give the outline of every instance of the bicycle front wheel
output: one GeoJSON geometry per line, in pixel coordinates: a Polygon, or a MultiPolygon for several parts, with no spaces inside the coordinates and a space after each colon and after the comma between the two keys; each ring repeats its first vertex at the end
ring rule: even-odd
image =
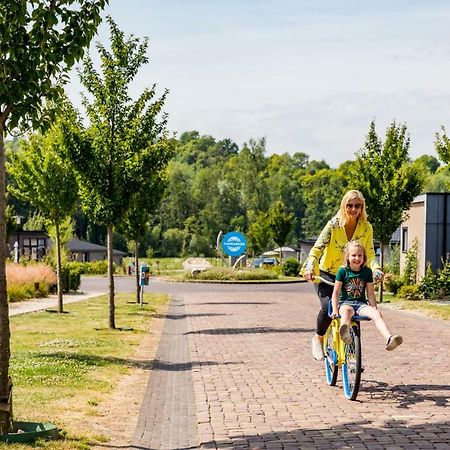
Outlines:
{"type": "Polygon", "coordinates": [[[333,334],[330,327],[329,327],[324,337],[324,350],[325,358],[324,356],[325,366],[325,371],[326,381],[328,385],[333,386],[336,384],[338,374],[337,353],[334,347],[333,342],[333,334]]]}
{"type": "Polygon", "coordinates": [[[342,374],[343,386],[346,398],[354,401],[357,397],[360,385],[361,375],[361,344],[359,326],[355,326],[350,329],[351,339],[351,344],[345,344],[345,361],[342,365],[342,374]]]}

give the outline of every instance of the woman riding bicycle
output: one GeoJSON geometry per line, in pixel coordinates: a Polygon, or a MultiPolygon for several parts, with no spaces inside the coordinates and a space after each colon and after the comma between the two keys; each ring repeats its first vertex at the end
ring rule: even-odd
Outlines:
{"type": "MultiPolygon", "coordinates": [[[[351,241],[358,241],[364,248],[367,258],[367,266],[371,268],[375,279],[382,280],[383,274],[379,265],[375,258],[375,253],[373,243],[373,232],[371,224],[368,222],[364,198],[361,192],[354,190],[350,190],[342,198],[339,211],[326,225],[320,234],[302,267],[301,272],[307,281],[313,281],[317,274],[334,283],[336,274],[343,261],[343,251],[346,244],[351,241]]],[[[316,335],[312,338],[312,352],[315,359],[319,360],[323,359],[322,341],[327,329],[331,323],[331,319],[328,315],[328,304],[333,292],[333,287],[322,282],[315,285],[321,307],[317,317],[316,335]]]]}

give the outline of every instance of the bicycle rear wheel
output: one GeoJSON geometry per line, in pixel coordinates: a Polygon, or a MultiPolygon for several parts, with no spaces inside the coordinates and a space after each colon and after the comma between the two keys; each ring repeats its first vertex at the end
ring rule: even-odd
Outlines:
{"type": "Polygon", "coordinates": [[[324,356],[325,365],[325,371],[326,381],[328,385],[333,386],[336,384],[338,373],[337,357],[337,353],[333,345],[333,335],[330,327],[329,327],[324,337],[324,351],[325,357],[324,356]]]}
{"type": "Polygon", "coordinates": [[[361,376],[361,351],[360,330],[359,324],[350,328],[351,340],[351,344],[345,344],[345,361],[342,365],[342,376],[344,392],[346,397],[351,400],[355,400],[359,391],[361,376]]]}

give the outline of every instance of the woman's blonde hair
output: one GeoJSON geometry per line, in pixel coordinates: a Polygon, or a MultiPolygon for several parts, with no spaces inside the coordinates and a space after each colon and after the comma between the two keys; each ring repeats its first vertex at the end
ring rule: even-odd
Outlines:
{"type": "Polygon", "coordinates": [[[356,241],[350,241],[344,246],[343,253],[344,265],[348,266],[349,264],[349,260],[348,260],[351,247],[355,247],[359,248],[362,252],[363,256],[363,263],[361,267],[365,266],[367,262],[367,257],[366,252],[364,247],[360,242],[356,241]]]}
{"type": "Polygon", "coordinates": [[[362,205],[358,219],[362,222],[367,222],[368,219],[366,209],[365,200],[363,195],[360,191],[356,190],[351,190],[345,193],[343,197],[340,204],[340,208],[336,216],[338,218],[340,226],[344,226],[348,222],[349,218],[346,206],[348,202],[356,198],[362,205]]]}

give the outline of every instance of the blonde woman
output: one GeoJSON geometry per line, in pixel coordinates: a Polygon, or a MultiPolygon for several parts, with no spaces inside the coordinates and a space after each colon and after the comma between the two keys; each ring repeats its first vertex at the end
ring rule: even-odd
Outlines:
{"type": "MultiPolygon", "coordinates": [[[[312,282],[317,274],[334,283],[337,271],[343,262],[343,251],[346,244],[351,241],[357,241],[363,246],[367,259],[367,266],[372,269],[374,278],[380,280],[383,276],[381,269],[375,258],[375,253],[373,243],[373,233],[372,226],[368,221],[365,204],[365,200],[361,192],[356,190],[350,190],[342,198],[339,211],[326,225],[320,234],[303,265],[301,272],[305,279],[312,282]]],[[[315,285],[321,307],[317,317],[316,335],[312,338],[312,352],[315,359],[319,360],[323,359],[322,341],[326,331],[332,320],[328,315],[328,304],[333,292],[333,287],[322,282],[315,285]]]]}

